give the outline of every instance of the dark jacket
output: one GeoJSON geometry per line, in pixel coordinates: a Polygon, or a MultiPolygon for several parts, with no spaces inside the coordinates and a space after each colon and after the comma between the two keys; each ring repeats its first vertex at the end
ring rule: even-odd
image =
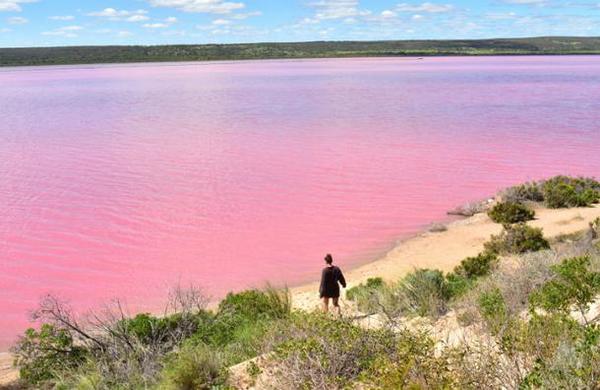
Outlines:
{"type": "Polygon", "coordinates": [[[338,298],[340,295],[340,291],[339,284],[341,284],[345,289],[346,285],[346,281],[339,267],[335,266],[328,266],[322,270],[322,274],[320,286],[320,297],[338,298]]]}

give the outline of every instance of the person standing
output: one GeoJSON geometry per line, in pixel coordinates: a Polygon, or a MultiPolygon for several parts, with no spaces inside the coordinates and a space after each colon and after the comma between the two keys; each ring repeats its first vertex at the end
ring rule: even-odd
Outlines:
{"type": "Polygon", "coordinates": [[[320,297],[323,301],[322,311],[326,314],[329,310],[329,300],[331,299],[335,310],[341,315],[341,310],[339,306],[340,289],[339,285],[341,284],[346,289],[346,281],[340,268],[333,265],[333,259],[331,254],[327,254],[324,259],[327,265],[323,270],[321,280],[319,294],[320,292],[320,297]]]}

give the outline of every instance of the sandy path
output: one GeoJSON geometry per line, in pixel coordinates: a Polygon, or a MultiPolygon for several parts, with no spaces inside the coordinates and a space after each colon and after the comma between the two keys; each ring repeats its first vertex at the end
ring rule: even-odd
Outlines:
{"type": "MultiPolygon", "coordinates": [[[[479,214],[472,217],[450,223],[447,231],[439,233],[426,232],[400,243],[380,259],[344,272],[350,288],[372,277],[382,277],[387,280],[394,281],[416,268],[434,268],[449,272],[466,257],[476,255],[483,249],[483,245],[492,234],[498,234],[502,229],[501,225],[492,222],[486,214],[479,214]]],[[[595,207],[553,210],[542,208],[536,208],[536,220],[529,223],[530,225],[543,228],[546,238],[553,238],[563,234],[574,233],[586,229],[591,221],[600,216],[600,204],[595,207]]],[[[295,308],[311,310],[319,305],[318,294],[318,282],[315,282],[292,288],[291,291],[295,308]]],[[[314,274],[318,275],[320,270],[316,269],[314,274]]]]}

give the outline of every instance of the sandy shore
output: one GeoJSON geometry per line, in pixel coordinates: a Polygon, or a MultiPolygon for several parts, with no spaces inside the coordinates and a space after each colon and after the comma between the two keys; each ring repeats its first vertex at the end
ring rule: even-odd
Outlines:
{"type": "Polygon", "coordinates": [[[18,379],[18,375],[17,371],[13,368],[12,364],[13,360],[11,355],[8,353],[0,352],[0,388],[5,388],[5,386],[17,380],[18,379]]]}
{"type": "MultiPolygon", "coordinates": [[[[349,287],[357,285],[371,277],[381,277],[389,281],[395,281],[416,268],[433,268],[445,271],[450,271],[466,257],[476,255],[482,251],[484,244],[492,234],[497,234],[501,232],[502,226],[495,223],[484,213],[449,223],[446,231],[437,233],[427,232],[401,242],[381,258],[353,269],[344,272],[349,287]]],[[[587,228],[589,223],[600,216],[600,205],[587,208],[557,209],[536,208],[536,220],[528,223],[533,226],[542,228],[546,237],[551,239],[564,234],[569,234],[581,231],[587,228]]],[[[291,288],[294,307],[298,309],[311,310],[319,306],[318,291],[318,281],[291,288]]],[[[339,264],[343,269],[343,264],[339,264]]]]}
{"type": "MultiPolygon", "coordinates": [[[[381,277],[390,281],[395,281],[416,268],[432,268],[450,271],[466,257],[476,255],[483,249],[483,245],[492,234],[498,234],[502,229],[501,225],[492,222],[486,214],[478,214],[474,216],[449,223],[446,231],[437,233],[425,232],[401,242],[381,258],[353,269],[346,269],[345,274],[349,287],[357,285],[371,277],[381,277]]],[[[561,235],[574,233],[587,229],[589,223],[600,216],[600,204],[595,207],[553,210],[542,208],[536,208],[536,220],[528,223],[533,226],[542,228],[546,237],[551,239],[561,235]]],[[[295,309],[311,310],[319,307],[318,288],[318,279],[314,282],[291,288],[293,303],[295,309]]],[[[0,352],[0,387],[15,380],[17,375],[12,366],[12,360],[9,354],[0,352]]],[[[319,270],[315,269],[315,274],[319,275],[319,270]]],[[[344,264],[338,264],[343,268],[344,264]]]]}

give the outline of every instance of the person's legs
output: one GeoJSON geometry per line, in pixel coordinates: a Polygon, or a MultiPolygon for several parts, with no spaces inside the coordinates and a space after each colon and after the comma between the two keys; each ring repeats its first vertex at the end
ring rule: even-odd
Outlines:
{"type": "Polygon", "coordinates": [[[324,313],[328,313],[329,299],[328,297],[323,297],[323,301],[322,310],[324,313]]]}
{"type": "Polygon", "coordinates": [[[339,316],[341,316],[341,309],[339,305],[339,297],[336,297],[332,299],[332,301],[334,308],[339,316]]]}

